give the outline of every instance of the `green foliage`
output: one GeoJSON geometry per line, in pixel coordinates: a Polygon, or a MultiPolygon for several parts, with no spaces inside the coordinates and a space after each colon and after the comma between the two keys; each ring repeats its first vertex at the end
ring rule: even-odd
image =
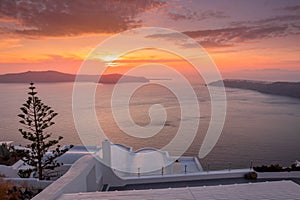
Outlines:
{"type": "Polygon", "coordinates": [[[272,165],[268,166],[265,165],[253,167],[254,170],[258,172],[285,172],[296,171],[300,171],[300,167],[295,164],[292,164],[291,167],[283,167],[278,164],[270,164],[272,165]]]}
{"type": "Polygon", "coordinates": [[[257,178],[257,173],[255,172],[250,172],[245,174],[245,179],[252,180],[258,179],[257,178]]]}
{"type": "Polygon", "coordinates": [[[300,171],[300,166],[295,165],[297,164],[292,164],[291,167],[291,171],[300,171]]]}
{"type": "Polygon", "coordinates": [[[259,167],[260,166],[254,167],[253,168],[254,170],[258,172],[280,172],[285,171],[282,166],[281,166],[278,164],[273,165],[273,164],[269,166],[263,165],[259,167]]]}
{"type": "Polygon", "coordinates": [[[9,146],[5,143],[4,143],[0,145],[0,164],[3,165],[7,165],[9,166],[13,164],[18,160],[21,159],[18,157],[17,150],[14,149],[14,146],[9,146]]]}
{"type": "Polygon", "coordinates": [[[20,170],[18,171],[18,175],[22,178],[29,178],[30,176],[33,171],[32,169],[28,169],[26,170],[20,170]]]}
{"type": "Polygon", "coordinates": [[[11,156],[10,150],[6,143],[2,143],[0,147],[0,158],[6,161],[10,159],[10,154],[11,156]]]}
{"type": "Polygon", "coordinates": [[[26,146],[28,148],[22,151],[22,160],[33,168],[21,171],[19,173],[24,176],[28,176],[32,172],[37,172],[40,180],[44,179],[48,179],[52,176],[51,171],[58,167],[62,165],[62,163],[57,163],[56,158],[60,156],[70,149],[68,148],[61,149],[59,142],[64,138],[60,136],[56,139],[52,139],[50,135],[53,135],[45,130],[55,124],[52,120],[58,115],[52,108],[46,105],[37,97],[37,92],[34,90],[36,89],[33,83],[30,83],[29,91],[27,100],[20,109],[22,113],[18,115],[21,119],[19,122],[23,125],[24,129],[19,129],[20,133],[22,134],[23,138],[30,141],[30,144],[26,146]],[[51,154],[47,153],[51,147],[54,148],[51,154]]]}
{"type": "Polygon", "coordinates": [[[33,188],[28,187],[26,184],[18,185],[19,186],[15,185],[12,181],[5,181],[0,179],[0,199],[3,200],[25,200],[33,198],[38,192],[33,188]]]}

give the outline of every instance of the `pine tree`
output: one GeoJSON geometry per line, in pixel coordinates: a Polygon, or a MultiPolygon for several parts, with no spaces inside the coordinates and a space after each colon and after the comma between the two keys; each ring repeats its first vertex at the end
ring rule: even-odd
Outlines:
{"type": "MultiPolygon", "coordinates": [[[[29,175],[33,172],[37,172],[39,180],[47,179],[54,176],[53,173],[54,169],[62,165],[62,163],[57,162],[56,158],[60,156],[70,149],[68,148],[61,148],[59,142],[64,138],[60,136],[56,139],[51,139],[52,133],[44,131],[51,126],[55,124],[53,120],[58,114],[50,107],[46,105],[37,97],[37,93],[35,89],[34,83],[30,83],[29,91],[27,100],[20,109],[23,113],[18,115],[21,118],[20,123],[23,125],[24,129],[19,129],[20,133],[22,134],[23,138],[30,141],[30,144],[26,145],[27,149],[22,152],[22,160],[28,165],[32,167],[29,169],[20,171],[21,174],[25,174],[29,175]],[[55,147],[51,151],[48,149],[55,147]]],[[[72,148],[72,145],[69,147],[72,148]]]]}

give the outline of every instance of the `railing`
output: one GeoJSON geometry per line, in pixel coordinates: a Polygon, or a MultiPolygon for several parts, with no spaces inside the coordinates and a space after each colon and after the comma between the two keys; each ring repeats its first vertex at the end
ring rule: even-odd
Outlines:
{"type": "MultiPolygon", "coordinates": [[[[221,165],[221,163],[217,165],[216,163],[205,163],[201,169],[195,170],[195,166],[190,167],[192,166],[191,165],[182,163],[180,167],[181,168],[180,172],[179,170],[175,171],[174,168],[175,164],[173,167],[173,170],[167,170],[165,166],[162,166],[161,168],[154,172],[142,173],[142,171],[143,171],[141,167],[137,168],[137,172],[135,173],[130,173],[126,174],[129,176],[133,176],[135,175],[139,177],[143,176],[160,175],[165,176],[163,175],[188,174],[202,172],[206,172],[223,171],[227,171],[229,172],[235,169],[246,169],[253,170],[253,167],[265,165],[277,164],[281,165],[279,160],[275,160],[272,162],[266,162],[262,160],[250,160],[248,166],[243,166],[241,167],[233,164],[233,162],[223,163],[221,165]],[[218,166],[222,165],[222,167],[221,168],[218,166]]],[[[290,165],[288,166],[281,166],[284,167],[290,167],[293,163],[294,165],[295,161],[290,161],[290,165]]]]}
{"type": "Polygon", "coordinates": [[[210,172],[210,171],[223,170],[231,171],[233,169],[246,169],[246,168],[251,170],[255,167],[265,165],[267,166],[274,165],[278,164],[283,167],[291,167],[291,165],[295,163],[295,159],[294,161],[286,161],[282,162],[281,160],[270,160],[266,162],[265,160],[261,159],[252,159],[254,160],[249,160],[248,163],[245,162],[242,164],[235,162],[237,161],[233,162],[229,161],[230,162],[223,162],[221,163],[215,162],[201,161],[201,163],[203,167],[203,171],[210,172]]]}

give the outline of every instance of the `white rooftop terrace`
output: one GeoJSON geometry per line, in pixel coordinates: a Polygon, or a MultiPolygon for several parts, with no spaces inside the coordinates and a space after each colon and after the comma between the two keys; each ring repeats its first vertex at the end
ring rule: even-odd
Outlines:
{"type": "MultiPolygon", "coordinates": [[[[113,144],[106,139],[102,144],[102,148],[96,147],[88,147],[89,151],[82,147],[76,147],[65,155],[67,156],[59,160],[67,163],[72,164],[69,170],[61,177],[55,181],[35,197],[34,200],[79,199],[156,199],[205,199],[290,199],[300,199],[300,186],[291,181],[264,182],[256,183],[213,186],[180,187],[181,183],[192,181],[205,183],[205,181],[214,180],[216,184],[220,184],[220,180],[228,180],[235,179],[237,182],[244,178],[245,174],[254,171],[251,169],[227,170],[217,171],[203,171],[198,159],[191,157],[182,157],[178,159],[171,156],[166,152],[150,148],[145,148],[132,152],[132,148],[119,144],[113,144]],[[147,190],[144,189],[148,187],[137,187],[154,184],[147,190]],[[155,184],[160,184],[159,189],[153,189],[155,184]],[[129,188],[142,189],[133,191],[129,188]],[[118,191],[114,191],[123,189],[128,189],[130,190],[118,191]],[[112,192],[105,192],[111,188],[112,192]],[[171,187],[173,189],[161,189],[171,187]]],[[[283,172],[281,173],[258,173],[258,179],[275,179],[286,180],[287,177],[300,179],[300,173],[296,172],[283,172]]]]}
{"type": "Polygon", "coordinates": [[[193,187],[164,189],[146,190],[117,191],[111,192],[92,192],[86,193],[64,194],[57,200],[75,200],[79,199],[81,200],[94,199],[117,200],[130,200],[151,199],[162,200],[169,199],[192,200],[200,199],[203,200],[224,200],[259,199],[270,200],[268,199],[285,200],[289,199],[294,200],[300,200],[300,186],[292,181],[278,181],[274,182],[263,182],[259,183],[239,184],[229,185],[193,187]]]}
{"type": "Polygon", "coordinates": [[[102,142],[102,147],[90,146],[75,146],[59,158],[58,157],[58,161],[68,165],[70,165],[85,155],[92,154],[99,157],[105,163],[112,168],[117,175],[122,177],[139,176],[155,175],[168,174],[179,174],[199,172],[204,171],[199,161],[196,157],[186,157],[184,156],[179,158],[171,156],[167,152],[158,150],[153,148],[143,148],[135,151],[130,147],[120,144],[114,144],[107,140],[102,142]]]}
{"type": "Polygon", "coordinates": [[[104,163],[108,163],[118,176],[143,176],[150,175],[173,174],[177,174],[199,172],[203,171],[202,167],[200,163],[196,157],[183,157],[179,158],[170,156],[167,151],[161,151],[157,149],[151,148],[143,148],[136,151],[133,151],[131,147],[129,147],[119,144],[112,144],[107,140],[103,142],[102,147],[96,154],[103,159],[104,163]]]}

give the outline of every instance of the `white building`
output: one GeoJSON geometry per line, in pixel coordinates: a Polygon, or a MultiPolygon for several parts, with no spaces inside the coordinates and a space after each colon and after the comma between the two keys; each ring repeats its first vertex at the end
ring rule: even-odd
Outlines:
{"type": "Polygon", "coordinates": [[[276,179],[280,180],[288,178],[296,178],[300,180],[300,172],[258,173],[258,183],[248,183],[244,176],[247,173],[253,171],[250,169],[228,170],[204,172],[197,158],[191,157],[182,157],[179,159],[172,157],[166,152],[150,148],[145,148],[134,152],[131,148],[118,144],[113,144],[107,141],[103,141],[102,148],[92,147],[87,147],[91,152],[87,151],[85,147],[76,146],[63,155],[59,160],[64,163],[68,170],[65,174],[43,190],[43,191],[32,199],[37,200],[52,200],[57,199],[61,200],[78,199],[125,199],[189,199],[257,199],[300,199],[300,186],[292,181],[283,181],[261,182],[261,179],[276,179]],[[186,187],[185,184],[189,184],[196,183],[195,187],[186,187]],[[214,183],[214,186],[202,186],[206,183],[214,183]],[[224,179],[230,185],[217,185],[224,182],[224,179]]]}

